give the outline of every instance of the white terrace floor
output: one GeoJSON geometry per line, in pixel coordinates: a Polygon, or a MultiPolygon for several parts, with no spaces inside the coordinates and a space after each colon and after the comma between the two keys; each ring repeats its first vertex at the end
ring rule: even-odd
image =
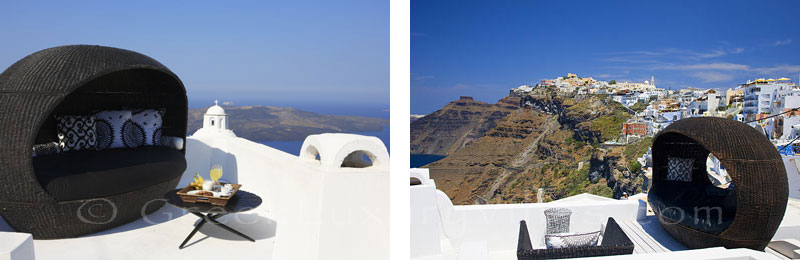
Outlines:
{"type": "MultiPolygon", "coordinates": [[[[237,137],[213,136],[187,138],[187,157],[188,167],[178,187],[187,186],[195,172],[207,177],[211,165],[223,164],[224,180],[243,184],[242,189],[258,195],[264,200],[259,207],[250,211],[223,216],[219,221],[254,238],[255,242],[247,241],[213,225],[206,224],[183,249],[177,248],[200,218],[169,205],[143,219],[99,233],[71,239],[34,240],[35,259],[264,259],[382,259],[388,257],[388,168],[350,168],[328,169],[315,162],[310,162],[272,148],[237,137]]],[[[0,224],[0,231],[13,231],[3,220],[0,224]]]]}

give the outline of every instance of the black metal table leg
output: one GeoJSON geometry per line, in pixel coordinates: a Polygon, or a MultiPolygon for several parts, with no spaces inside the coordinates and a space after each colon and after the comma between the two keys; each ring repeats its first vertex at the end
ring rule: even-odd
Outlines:
{"type": "Polygon", "coordinates": [[[183,249],[185,245],[196,233],[205,223],[210,220],[214,221],[218,218],[224,215],[225,214],[221,214],[211,215],[213,214],[204,215],[194,212],[190,212],[193,214],[201,218],[202,219],[195,227],[186,238],[179,247],[179,249],[183,249]]]}
{"type": "Polygon", "coordinates": [[[196,233],[203,225],[209,222],[226,230],[239,236],[249,240],[255,243],[255,240],[242,233],[231,228],[217,221],[216,219],[226,214],[210,214],[204,215],[200,213],[194,212],[190,212],[202,219],[190,233],[179,247],[179,249],[183,249],[185,245],[196,233]]]}
{"type": "Polygon", "coordinates": [[[246,239],[250,240],[251,242],[255,242],[255,240],[242,233],[227,226],[215,220],[217,219],[213,217],[210,218],[208,218],[209,222],[237,235],[246,239]]]}
{"type": "Polygon", "coordinates": [[[179,249],[183,249],[185,245],[196,233],[203,225],[207,222],[205,218],[203,218],[200,223],[195,226],[195,227],[191,232],[185,239],[179,247],[179,249]]]}

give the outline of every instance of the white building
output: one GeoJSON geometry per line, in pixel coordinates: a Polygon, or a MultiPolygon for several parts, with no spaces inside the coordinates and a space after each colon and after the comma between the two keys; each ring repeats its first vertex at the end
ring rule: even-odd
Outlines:
{"type": "Polygon", "coordinates": [[[615,85],[611,85],[615,88],[618,89],[626,89],[634,91],[646,92],[648,91],[655,90],[656,88],[655,84],[649,81],[645,80],[645,81],[641,83],[635,82],[617,82],[615,85]]]}
{"type": "Polygon", "coordinates": [[[638,96],[637,95],[629,94],[626,94],[622,95],[616,95],[612,96],[612,100],[622,104],[623,106],[628,107],[629,107],[639,102],[638,96]]]}
{"type": "Polygon", "coordinates": [[[534,88],[528,85],[523,85],[516,88],[514,88],[511,90],[511,94],[514,94],[520,96],[528,95],[533,89],[534,88]]]}
{"type": "Polygon", "coordinates": [[[639,93],[637,96],[638,102],[646,104],[650,101],[651,97],[651,96],[648,91],[644,93],[639,93]]]}
{"type": "Polygon", "coordinates": [[[720,107],[721,102],[722,104],[721,97],[715,93],[708,93],[707,96],[707,111],[709,111],[716,114],[716,110],[720,107]]]}
{"type": "Polygon", "coordinates": [[[652,99],[659,98],[663,98],[665,95],[666,97],[666,92],[664,89],[656,88],[646,92],[651,98],[652,99]]]}
{"type": "Polygon", "coordinates": [[[203,127],[197,130],[192,136],[225,136],[236,137],[233,131],[229,129],[228,124],[228,116],[225,111],[222,107],[218,105],[218,101],[215,99],[215,105],[211,106],[204,115],[203,127]]]}
{"type": "Polygon", "coordinates": [[[717,110],[722,102],[721,97],[717,94],[713,92],[710,92],[698,98],[690,103],[689,107],[693,115],[701,115],[712,116],[717,114],[717,110]]]}
{"type": "MultiPolygon", "coordinates": [[[[782,124],[783,126],[781,139],[787,140],[791,140],[795,138],[800,135],[800,116],[796,113],[790,113],[784,114],[782,124]]],[[[784,107],[781,111],[793,108],[800,107],[800,95],[792,95],[790,96],[786,96],[782,98],[782,103],[784,107]]]]}
{"type": "Polygon", "coordinates": [[[779,98],[794,90],[795,85],[785,78],[777,80],[773,79],[757,79],[753,81],[749,81],[745,84],[740,85],[744,90],[744,98],[745,104],[742,112],[745,116],[745,120],[755,120],[758,114],[770,114],[774,113],[773,108],[773,102],[779,98]]]}
{"type": "Polygon", "coordinates": [[[675,111],[671,111],[655,112],[655,119],[653,120],[652,129],[653,133],[657,133],[668,126],[672,123],[676,121],[680,120],[686,117],[686,109],[682,108],[681,110],[675,111]]]}

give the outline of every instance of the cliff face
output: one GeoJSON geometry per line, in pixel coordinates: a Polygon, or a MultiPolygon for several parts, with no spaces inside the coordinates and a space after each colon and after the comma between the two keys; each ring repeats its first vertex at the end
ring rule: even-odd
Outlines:
{"type": "MultiPolygon", "coordinates": [[[[628,167],[628,163],[637,158],[647,150],[636,154],[635,158],[629,158],[623,154],[625,150],[630,148],[617,146],[606,149],[598,149],[592,155],[589,167],[589,181],[593,183],[605,182],[606,186],[612,190],[611,198],[622,198],[624,191],[631,195],[641,192],[644,180],[642,172],[631,172],[628,167]]],[[[639,141],[644,142],[649,144],[649,140],[639,141]]]]}
{"type": "Polygon", "coordinates": [[[476,101],[469,97],[463,97],[458,100],[451,102],[439,110],[416,120],[411,123],[411,153],[448,155],[481,137],[488,131],[494,128],[497,122],[505,117],[517,107],[510,104],[489,104],[484,102],[476,101]]]}
{"type": "MultiPolygon", "coordinates": [[[[519,97],[510,96],[500,101],[509,111],[504,118],[494,118],[495,126],[471,142],[451,145],[452,150],[446,158],[425,166],[431,169],[432,178],[436,179],[438,188],[446,192],[456,204],[530,202],[536,202],[537,188],[544,188],[546,200],[557,199],[585,192],[611,197],[619,197],[623,192],[634,193],[641,185],[641,176],[627,172],[628,162],[644,153],[639,151],[627,152],[625,146],[601,148],[599,143],[616,138],[619,134],[622,122],[630,116],[624,108],[602,96],[563,97],[546,93],[542,95],[519,97]]],[[[445,125],[446,119],[439,117],[440,124],[445,125]]],[[[412,141],[416,134],[412,123],[412,141]]],[[[440,142],[440,146],[448,146],[447,142],[440,142]]],[[[425,129],[432,134],[436,129],[425,129]]],[[[479,121],[486,119],[478,118],[473,120],[479,121]]]]}

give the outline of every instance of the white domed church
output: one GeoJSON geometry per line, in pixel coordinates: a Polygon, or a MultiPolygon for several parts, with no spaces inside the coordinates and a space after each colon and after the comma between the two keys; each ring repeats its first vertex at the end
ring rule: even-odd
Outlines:
{"type": "Polygon", "coordinates": [[[233,131],[229,129],[228,124],[228,116],[225,111],[222,107],[218,105],[218,101],[215,99],[215,105],[211,106],[204,115],[203,124],[202,128],[198,129],[192,136],[236,136],[233,131]]]}

